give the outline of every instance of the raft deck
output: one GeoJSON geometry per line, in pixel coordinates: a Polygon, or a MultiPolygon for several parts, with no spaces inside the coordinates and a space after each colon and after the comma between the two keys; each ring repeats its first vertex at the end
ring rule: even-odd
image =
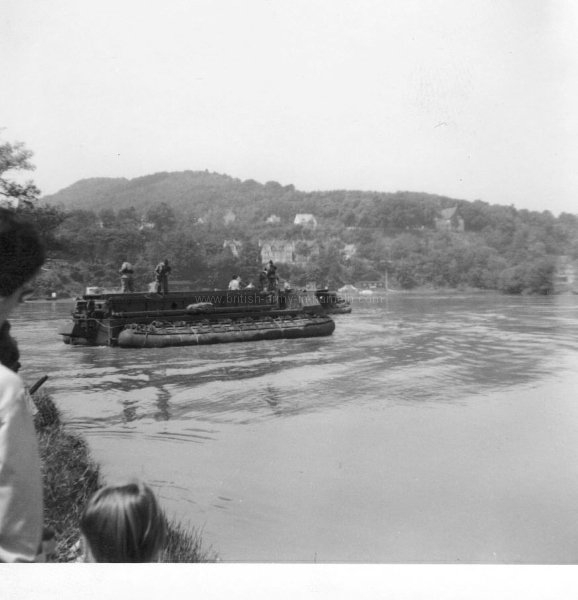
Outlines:
{"type": "Polygon", "coordinates": [[[292,291],[262,292],[251,290],[227,291],[172,292],[166,294],[148,293],[113,293],[87,294],[77,299],[72,315],[72,321],[60,330],[64,342],[73,345],[98,345],[139,347],[150,345],[157,347],[168,345],[192,345],[200,343],[221,343],[278,337],[308,337],[331,334],[335,326],[332,320],[326,315],[314,293],[292,291]],[[255,331],[269,332],[259,334],[255,331]]]}

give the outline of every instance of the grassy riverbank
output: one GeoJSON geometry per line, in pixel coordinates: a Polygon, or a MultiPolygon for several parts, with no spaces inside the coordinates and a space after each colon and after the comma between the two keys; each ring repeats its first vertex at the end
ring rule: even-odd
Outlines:
{"type": "MultiPolygon", "coordinates": [[[[45,525],[56,531],[56,545],[55,562],[72,562],[77,560],[79,553],[78,545],[79,535],[78,523],[84,506],[89,497],[103,484],[98,465],[91,459],[86,442],[79,436],[69,432],[62,422],[60,412],[49,395],[41,389],[32,396],[37,409],[35,424],[38,437],[43,471],[45,510],[45,525]]],[[[214,562],[218,560],[217,554],[210,549],[204,549],[200,532],[193,528],[189,528],[175,522],[169,522],[167,539],[161,560],[163,562],[214,562]]]]}

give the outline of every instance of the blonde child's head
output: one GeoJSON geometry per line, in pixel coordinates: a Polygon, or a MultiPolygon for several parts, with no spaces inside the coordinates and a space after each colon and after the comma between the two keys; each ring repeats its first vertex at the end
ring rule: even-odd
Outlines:
{"type": "Polygon", "coordinates": [[[80,521],[80,527],[85,547],[85,560],[89,562],[153,562],[158,558],[166,537],[166,520],[151,489],[141,482],[136,481],[120,485],[106,486],[98,490],[88,501],[80,521]]]}

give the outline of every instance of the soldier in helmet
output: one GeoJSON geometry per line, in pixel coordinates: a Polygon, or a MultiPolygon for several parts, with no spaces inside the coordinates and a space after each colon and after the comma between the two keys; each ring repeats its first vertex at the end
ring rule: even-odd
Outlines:
{"type": "Polygon", "coordinates": [[[134,282],[133,278],[134,270],[133,266],[128,261],[123,262],[119,271],[120,275],[121,283],[121,290],[123,293],[134,292],[134,282]]]}
{"type": "Polygon", "coordinates": [[[277,273],[277,268],[271,259],[268,264],[267,270],[268,290],[271,291],[276,291],[278,288],[278,281],[279,281],[277,273]]]}
{"type": "Polygon", "coordinates": [[[267,269],[265,266],[259,274],[259,290],[263,292],[266,292],[268,288],[268,284],[267,269]]]}
{"type": "Polygon", "coordinates": [[[155,269],[156,287],[156,292],[165,294],[168,293],[168,276],[171,272],[171,267],[170,267],[168,259],[164,259],[166,260],[160,262],[155,269]]]}

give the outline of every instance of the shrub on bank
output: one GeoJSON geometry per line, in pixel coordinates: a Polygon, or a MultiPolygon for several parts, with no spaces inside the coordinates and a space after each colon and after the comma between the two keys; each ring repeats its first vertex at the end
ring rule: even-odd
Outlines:
{"type": "Polygon", "coordinates": [[[498,286],[500,291],[509,294],[533,294],[546,295],[554,291],[554,286],[553,281],[555,270],[555,265],[553,261],[549,259],[544,259],[530,263],[526,263],[506,269],[500,273],[498,286]]]}
{"type": "MultiPolygon", "coordinates": [[[[80,533],[78,525],[82,511],[87,500],[103,484],[98,465],[91,459],[86,442],[80,436],[67,432],[61,421],[60,412],[51,398],[45,391],[39,391],[32,396],[36,407],[35,423],[39,444],[43,476],[45,511],[45,524],[56,532],[56,549],[54,561],[59,562],[72,562],[78,559],[80,533]]],[[[203,548],[200,532],[194,528],[187,528],[176,522],[169,522],[167,539],[161,558],[161,562],[214,562],[219,558],[212,550],[203,548]]]]}

